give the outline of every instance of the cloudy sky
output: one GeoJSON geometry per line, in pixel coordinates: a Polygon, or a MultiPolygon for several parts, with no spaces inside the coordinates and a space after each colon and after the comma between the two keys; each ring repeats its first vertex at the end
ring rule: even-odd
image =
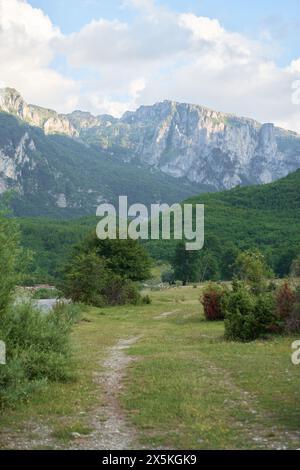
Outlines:
{"type": "Polygon", "coordinates": [[[9,86],[17,88],[28,102],[56,109],[60,112],[69,112],[75,109],[88,110],[96,114],[109,113],[118,116],[128,109],[135,109],[142,104],[148,104],[167,99],[204,105],[217,110],[252,117],[264,122],[271,122],[300,132],[300,0],[50,0],[0,0],[0,87],[9,86]]]}

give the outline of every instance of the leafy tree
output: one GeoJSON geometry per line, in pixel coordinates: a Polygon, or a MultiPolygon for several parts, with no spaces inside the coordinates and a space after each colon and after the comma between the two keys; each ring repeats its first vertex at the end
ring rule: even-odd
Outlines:
{"type": "Polygon", "coordinates": [[[71,297],[73,301],[93,305],[99,307],[103,306],[105,302],[103,291],[109,280],[112,274],[107,267],[105,260],[100,258],[95,250],[93,250],[89,253],[83,252],[77,254],[66,268],[66,272],[65,281],[63,287],[64,292],[67,297],[71,297]]]}
{"type": "Polygon", "coordinates": [[[291,272],[292,276],[296,277],[300,277],[300,256],[297,257],[297,258],[293,260],[291,267],[291,272]]]}
{"type": "Polygon", "coordinates": [[[249,250],[239,254],[236,260],[235,265],[235,271],[237,276],[239,280],[245,281],[249,283],[253,291],[257,293],[264,291],[266,288],[266,279],[271,276],[271,270],[267,265],[264,256],[257,250],[249,250]]]}
{"type": "Polygon", "coordinates": [[[18,281],[20,280],[19,267],[22,251],[20,247],[20,236],[18,226],[14,219],[8,218],[6,213],[2,210],[0,213],[0,317],[4,311],[5,312],[11,299],[12,294],[18,281]]]}
{"type": "Polygon", "coordinates": [[[187,251],[185,246],[185,242],[179,242],[177,245],[174,258],[173,257],[172,265],[174,272],[175,279],[183,282],[183,286],[190,282],[197,282],[199,278],[199,252],[195,251],[187,251]]]}
{"type": "Polygon", "coordinates": [[[96,236],[91,235],[75,248],[74,253],[65,269],[65,278],[62,285],[62,289],[66,295],[77,301],[87,304],[99,307],[106,305],[118,305],[128,303],[137,303],[139,300],[139,295],[133,281],[139,281],[143,280],[149,276],[150,260],[147,254],[137,241],[129,240],[99,240],[96,236]]]}
{"type": "Polygon", "coordinates": [[[115,274],[133,281],[141,281],[150,277],[151,260],[148,254],[139,242],[131,239],[122,240],[118,239],[114,240],[109,239],[101,240],[94,233],[93,235],[88,236],[78,248],[80,252],[88,253],[94,250],[98,257],[103,258],[106,262],[107,268],[115,274]]]}
{"type": "Polygon", "coordinates": [[[175,283],[175,275],[173,271],[171,270],[170,270],[162,273],[161,277],[161,281],[164,283],[169,283],[171,285],[175,283]]]}
{"type": "Polygon", "coordinates": [[[234,274],[234,265],[239,253],[239,252],[238,248],[232,243],[230,243],[224,247],[224,249],[221,260],[221,270],[222,276],[221,276],[223,280],[230,280],[233,278],[234,274]]]}
{"type": "Polygon", "coordinates": [[[205,249],[199,253],[199,257],[198,280],[202,282],[209,280],[210,281],[215,281],[221,278],[220,268],[217,256],[214,252],[205,249]]]}
{"type": "Polygon", "coordinates": [[[274,296],[269,292],[255,293],[249,290],[244,282],[233,282],[233,291],[229,291],[225,294],[222,307],[225,314],[225,337],[230,340],[247,341],[251,341],[271,332],[276,328],[277,321],[274,296]]]}

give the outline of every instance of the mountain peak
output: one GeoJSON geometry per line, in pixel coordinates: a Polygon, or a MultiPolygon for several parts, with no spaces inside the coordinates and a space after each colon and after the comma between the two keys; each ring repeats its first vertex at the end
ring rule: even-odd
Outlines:
{"type": "Polygon", "coordinates": [[[66,117],[55,112],[55,111],[26,103],[21,94],[16,89],[7,87],[7,88],[0,89],[0,111],[12,114],[23,121],[33,126],[36,126],[42,128],[46,134],[61,133],[73,137],[78,136],[77,132],[66,117]]]}

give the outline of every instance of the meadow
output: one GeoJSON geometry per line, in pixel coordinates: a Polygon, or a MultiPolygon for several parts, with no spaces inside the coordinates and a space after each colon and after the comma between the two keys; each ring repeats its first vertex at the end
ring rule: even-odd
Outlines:
{"type": "Polygon", "coordinates": [[[299,397],[300,367],[291,363],[291,345],[295,337],[279,336],[247,343],[225,341],[223,322],[205,322],[199,298],[202,286],[196,287],[180,287],[148,292],[153,304],[147,305],[95,308],[84,308],[81,319],[74,327],[72,338],[74,379],[63,383],[47,383],[33,394],[29,400],[2,414],[0,422],[0,445],[2,449],[13,448],[37,449],[106,448],[108,440],[119,448],[186,449],[296,449],[300,447],[300,401],[299,397]],[[121,426],[117,431],[113,424],[121,426]]]}

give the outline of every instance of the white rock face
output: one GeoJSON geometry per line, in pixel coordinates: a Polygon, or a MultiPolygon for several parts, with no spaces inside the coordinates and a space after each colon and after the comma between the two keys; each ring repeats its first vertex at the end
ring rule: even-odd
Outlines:
{"type": "Polygon", "coordinates": [[[61,133],[73,137],[77,136],[78,133],[67,117],[58,114],[54,111],[27,104],[19,93],[15,90],[11,88],[0,89],[0,111],[6,112],[14,115],[31,125],[37,126],[42,128],[46,134],[61,133]]]}
{"type": "MultiPolygon", "coordinates": [[[[68,115],[60,115],[53,111],[27,104],[16,90],[7,88],[0,91],[0,110],[14,115],[28,123],[42,128],[46,134],[60,133],[80,140],[88,145],[96,145],[113,158],[129,161],[140,162],[175,177],[183,177],[192,182],[206,185],[215,190],[228,189],[240,184],[267,183],[284,176],[300,167],[300,135],[277,128],[271,123],[261,124],[253,120],[217,112],[200,106],[166,101],[150,106],[143,106],[134,112],[127,112],[120,120],[107,115],[94,116],[86,112],[76,111],[68,115]]],[[[15,152],[15,164],[26,164],[26,148],[33,151],[36,144],[25,135],[15,152]]],[[[14,171],[8,162],[3,161],[2,166],[7,174],[14,176],[14,171]]],[[[65,203],[61,198],[59,204],[65,203]]]]}
{"type": "Polygon", "coordinates": [[[67,203],[66,196],[64,193],[61,193],[57,195],[57,206],[60,208],[65,208],[67,207],[67,203]]]}
{"type": "Polygon", "coordinates": [[[194,182],[210,185],[216,189],[228,189],[239,184],[266,183],[284,176],[300,167],[300,135],[277,128],[272,124],[260,124],[253,120],[220,113],[198,106],[165,101],[152,106],[143,106],[133,113],[126,113],[119,121],[112,123],[110,128],[97,129],[97,137],[101,145],[101,139],[110,141],[115,151],[117,145],[121,151],[127,150],[126,158],[139,160],[176,177],[185,177],[194,182]]]}

